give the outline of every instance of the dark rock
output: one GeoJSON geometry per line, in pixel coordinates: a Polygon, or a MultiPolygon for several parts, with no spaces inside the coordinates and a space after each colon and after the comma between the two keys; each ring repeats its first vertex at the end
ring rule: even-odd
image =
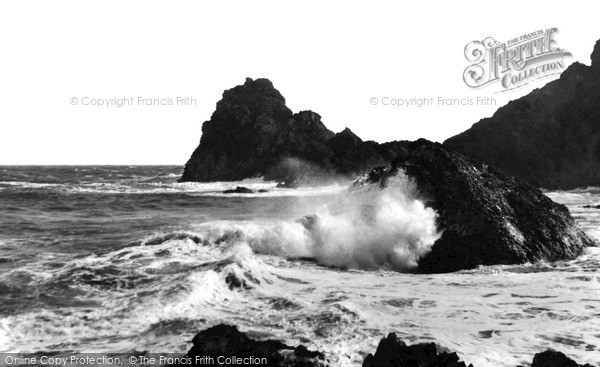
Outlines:
{"type": "Polygon", "coordinates": [[[546,350],[545,352],[539,353],[534,356],[533,361],[531,367],[594,367],[588,364],[580,365],[566,356],[566,355],[560,352],[551,350],[546,350]]]}
{"type": "Polygon", "coordinates": [[[378,151],[378,144],[374,142],[364,142],[348,128],[346,128],[325,143],[333,153],[333,157],[330,158],[330,162],[336,167],[340,173],[354,175],[364,172],[375,165],[380,164],[384,159],[378,151]]]}
{"type": "Polygon", "coordinates": [[[465,362],[460,362],[457,354],[443,352],[438,354],[436,345],[433,343],[419,344],[408,346],[393,333],[391,333],[386,337],[381,340],[374,355],[369,353],[363,362],[363,367],[462,367],[466,367],[465,362]]]}
{"type": "Polygon", "coordinates": [[[259,188],[258,193],[266,193],[269,191],[265,189],[260,189],[259,188]]]}
{"type": "Polygon", "coordinates": [[[443,143],[445,147],[499,168],[510,174],[526,180],[536,186],[551,189],[568,189],[600,185],[600,41],[598,41],[591,56],[593,66],[588,66],[575,62],[564,71],[558,80],[553,81],[523,97],[510,102],[506,106],[499,108],[491,118],[484,118],[462,133],[450,138],[443,143]]]}
{"type": "Polygon", "coordinates": [[[203,124],[200,143],[187,163],[180,181],[230,181],[262,176],[266,179],[285,182],[289,185],[295,185],[299,182],[312,184],[335,175],[349,176],[366,171],[374,165],[389,162],[408,142],[393,142],[382,144],[370,141],[364,142],[348,129],[336,134],[327,129],[316,112],[304,111],[294,114],[285,104],[285,100],[268,79],[246,79],[245,83],[224,92],[222,100],[218,102],[211,119],[203,124]]]}
{"type": "Polygon", "coordinates": [[[536,188],[505,174],[494,167],[482,164],[445,149],[439,144],[420,139],[410,145],[407,153],[398,157],[390,167],[377,167],[367,177],[365,184],[377,183],[382,186],[401,169],[415,181],[419,194],[426,205],[435,209],[438,215],[436,228],[443,233],[432,247],[431,251],[418,261],[418,270],[425,273],[454,271],[473,268],[479,265],[510,264],[571,259],[580,255],[585,247],[597,245],[580,228],[564,205],[555,203],[536,188]]]}
{"type": "Polygon", "coordinates": [[[583,205],[582,208],[600,209],[600,205],[583,205]]]}
{"type": "Polygon", "coordinates": [[[255,191],[251,189],[245,187],[239,186],[238,185],[235,189],[231,189],[223,191],[224,194],[238,193],[247,194],[254,193],[255,191]]]}
{"type": "Polygon", "coordinates": [[[228,285],[229,290],[238,289],[244,289],[248,290],[253,288],[252,287],[248,285],[246,281],[244,279],[240,279],[237,275],[233,273],[230,273],[226,276],[225,281],[228,285]]]}
{"type": "MultiPolygon", "coordinates": [[[[294,347],[289,346],[277,340],[256,340],[241,332],[234,326],[219,324],[198,333],[193,339],[193,345],[182,360],[189,362],[179,365],[226,366],[237,364],[251,364],[242,362],[244,358],[253,358],[254,364],[271,366],[308,367],[320,367],[329,365],[323,354],[317,351],[312,351],[301,345],[294,347]],[[233,357],[238,358],[237,363],[219,363],[218,357],[224,358],[233,357]]],[[[435,343],[426,343],[414,344],[409,346],[397,337],[395,333],[390,333],[387,337],[382,338],[374,354],[369,353],[363,361],[362,367],[467,367],[455,352],[439,352],[435,343]]],[[[580,365],[560,352],[550,350],[534,355],[531,367],[594,367],[589,364],[580,365]]]]}
{"type": "Polygon", "coordinates": [[[598,40],[595,45],[594,49],[591,55],[591,66],[595,68],[596,68],[600,67],[600,40],[598,40]]]}
{"type": "MultiPolygon", "coordinates": [[[[193,346],[185,356],[192,361],[192,365],[215,366],[232,365],[230,364],[218,364],[218,357],[228,357],[260,359],[265,358],[268,366],[313,367],[325,365],[325,361],[322,353],[308,350],[305,346],[292,347],[275,340],[268,340],[260,341],[251,339],[245,334],[241,332],[234,326],[220,324],[202,331],[193,338],[193,346]],[[215,362],[205,363],[200,359],[207,357],[212,358],[215,362]]],[[[237,364],[251,364],[238,362],[237,364]]]]}

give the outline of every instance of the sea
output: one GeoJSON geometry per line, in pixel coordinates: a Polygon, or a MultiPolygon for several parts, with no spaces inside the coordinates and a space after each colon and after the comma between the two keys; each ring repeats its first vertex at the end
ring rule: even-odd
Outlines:
{"type": "MultiPolygon", "coordinates": [[[[600,367],[600,248],[590,248],[576,260],[511,266],[488,266],[449,274],[421,275],[411,271],[440,235],[435,223],[437,214],[421,202],[413,182],[404,176],[384,189],[366,186],[357,188],[347,181],[324,187],[278,188],[277,183],[255,179],[238,182],[177,183],[183,168],[179,166],[0,166],[0,352],[24,353],[46,351],[55,353],[144,351],[155,353],[187,351],[196,332],[220,323],[233,324],[254,337],[279,339],[290,345],[300,344],[325,353],[333,366],[360,366],[367,352],[374,352],[380,339],[392,331],[407,343],[434,342],[444,349],[457,352],[465,362],[484,367],[529,365],[534,354],[552,348],[563,352],[576,361],[600,367]],[[223,194],[239,185],[255,190],[252,194],[223,194]]],[[[582,206],[600,204],[600,187],[544,193],[553,200],[566,205],[588,234],[600,240],[600,210],[582,206]]]]}

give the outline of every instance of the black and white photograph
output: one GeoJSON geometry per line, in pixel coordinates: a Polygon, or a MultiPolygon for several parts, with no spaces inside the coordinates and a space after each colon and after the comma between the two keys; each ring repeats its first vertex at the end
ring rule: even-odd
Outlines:
{"type": "Polygon", "coordinates": [[[0,6],[0,366],[95,367],[268,366],[291,367],[600,367],[600,22],[600,4],[592,1],[425,1],[149,0],[4,0],[0,6]]]}

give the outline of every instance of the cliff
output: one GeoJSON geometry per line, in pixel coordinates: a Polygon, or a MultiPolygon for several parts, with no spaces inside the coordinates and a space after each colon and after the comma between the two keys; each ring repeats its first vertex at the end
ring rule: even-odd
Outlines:
{"type": "Polygon", "coordinates": [[[486,163],[496,166],[508,173],[524,179],[536,186],[551,189],[571,189],[579,187],[600,186],[600,41],[598,41],[591,56],[591,67],[577,62],[569,66],[558,79],[502,107],[490,118],[483,119],[475,124],[468,130],[445,141],[444,146],[486,163]]]}

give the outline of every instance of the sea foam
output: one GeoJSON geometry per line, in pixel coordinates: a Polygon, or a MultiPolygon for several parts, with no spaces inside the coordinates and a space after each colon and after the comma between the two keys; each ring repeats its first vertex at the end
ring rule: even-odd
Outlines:
{"type": "Polygon", "coordinates": [[[434,210],[426,207],[417,197],[415,190],[406,177],[402,176],[396,180],[406,184],[390,186],[383,188],[368,186],[341,194],[328,205],[302,220],[296,221],[262,222],[213,222],[202,225],[206,230],[200,232],[207,236],[208,244],[245,243],[256,253],[281,256],[289,258],[294,257],[313,258],[320,264],[339,267],[368,270],[379,269],[407,271],[416,267],[418,259],[427,253],[440,235],[436,228],[436,214],[434,210]]]}
{"type": "Polygon", "coordinates": [[[437,215],[433,209],[425,207],[424,203],[417,198],[415,186],[401,173],[393,181],[403,185],[389,185],[384,188],[369,186],[342,196],[338,202],[318,214],[311,236],[313,240],[311,250],[316,259],[325,264],[358,269],[385,269],[401,271],[408,270],[417,266],[417,260],[430,251],[432,245],[440,237],[436,227],[436,219],[437,215]]]}

